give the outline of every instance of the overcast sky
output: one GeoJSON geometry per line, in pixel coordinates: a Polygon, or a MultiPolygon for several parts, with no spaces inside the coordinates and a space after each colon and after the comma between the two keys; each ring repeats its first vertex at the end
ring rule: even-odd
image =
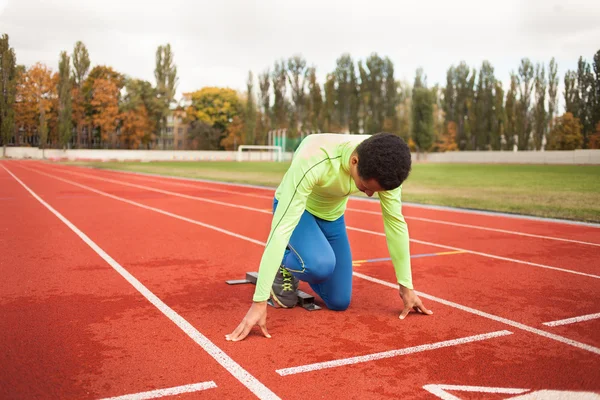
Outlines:
{"type": "Polygon", "coordinates": [[[256,75],[272,65],[277,60],[299,54],[316,67],[321,85],[326,73],[333,71],[336,60],[344,52],[350,53],[355,61],[366,59],[373,51],[394,61],[397,78],[413,82],[416,68],[422,66],[430,84],[444,84],[447,68],[463,60],[478,69],[485,58],[491,62],[498,78],[507,81],[511,70],[516,72],[521,58],[528,57],[534,62],[548,63],[553,55],[558,63],[561,80],[566,70],[575,68],[580,54],[591,63],[593,55],[600,47],[600,0],[492,0],[439,0],[406,1],[402,0],[261,0],[197,0],[0,0],[0,33],[8,33],[19,63],[28,66],[39,61],[57,70],[60,50],[71,52],[77,39],[83,41],[89,50],[92,65],[108,65],[127,75],[155,82],[153,75],[156,47],[169,42],[173,49],[179,77],[178,93],[196,90],[206,86],[230,87],[243,92],[249,69],[256,75]]]}

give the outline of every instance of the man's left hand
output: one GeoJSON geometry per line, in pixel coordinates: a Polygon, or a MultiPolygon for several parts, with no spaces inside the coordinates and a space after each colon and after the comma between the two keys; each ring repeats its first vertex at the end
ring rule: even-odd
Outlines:
{"type": "Polygon", "coordinates": [[[419,298],[412,289],[407,288],[399,284],[399,293],[404,305],[403,311],[398,318],[403,319],[409,314],[412,308],[414,311],[429,315],[433,314],[433,311],[427,309],[423,304],[419,298]]]}

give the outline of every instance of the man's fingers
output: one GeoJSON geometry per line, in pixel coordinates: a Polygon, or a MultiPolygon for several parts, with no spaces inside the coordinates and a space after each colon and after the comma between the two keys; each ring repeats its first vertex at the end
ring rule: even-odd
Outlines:
{"type": "Polygon", "coordinates": [[[266,326],[267,325],[259,325],[265,337],[270,338],[271,338],[271,336],[268,332],[266,326]]]}
{"type": "Polygon", "coordinates": [[[402,320],[408,315],[410,311],[410,307],[405,307],[399,317],[402,320]]]}
{"type": "Polygon", "coordinates": [[[432,315],[433,313],[434,312],[428,309],[420,302],[419,303],[419,308],[421,312],[428,315],[432,315]]]}

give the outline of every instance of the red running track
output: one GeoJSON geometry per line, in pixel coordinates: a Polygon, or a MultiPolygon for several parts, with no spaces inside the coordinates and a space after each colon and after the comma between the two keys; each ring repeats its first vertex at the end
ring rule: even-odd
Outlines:
{"type": "MultiPolygon", "coordinates": [[[[363,263],[355,271],[383,281],[379,283],[355,277],[353,304],[346,312],[269,309],[270,341],[256,332],[241,343],[228,343],[223,337],[239,323],[249,305],[253,287],[224,285],[224,280],[241,278],[246,271],[256,269],[268,228],[271,190],[157,178],[31,162],[2,161],[2,165],[85,234],[148,289],[266,389],[258,397],[303,398],[311,397],[370,398],[438,398],[422,387],[430,384],[600,392],[600,327],[598,319],[556,327],[544,326],[544,322],[600,312],[597,250],[596,246],[430,222],[415,218],[434,219],[600,244],[599,228],[492,216],[456,218],[457,212],[405,207],[412,238],[432,244],[412,243],[412,255],[445,251],[441,246],[451,246],[510,259],[502,260],[479,254],[457,254],[413,259],[414,282],[435,314],[429,318],[412,313],[404,322],[396,319],[402,306],[393,284],[393,270],[389,262],[363,263]],[[331,361],[318,369],[281,376],[278,370],[331,361]],[[373,355],[405,348],[393,357],[372,360],[373,355]],[[340,365],[339,360],[363,356],[352,365],[340,365]],[[561,247],[551,257],[544,253],[557,244],[561,247]],[[161,192],[121,184],[147,185],[161,192]],[[213,229],[222,228],[243,237],[235,237],[213,229]],[[197,197],[215,200],[223,204],[201,202],[197,197]],[[233,208],[230,204],[243,205],[251,209],[233,208]]],[[[0,168],[0,191],[2,232],[0,247],[6,278],[1,286],[2,366],[0,398],[102,398],[202,382],[214,382],[216,387],[182,396],[192,398],[257,398],[232,372],[164,315],[71,230],[19,184],[4,168],[0,168]]],[[[378,234],[349,231],[355,260],[387,257],[385,239],[378,234]]],[[[382,232],[380,217],[355,211],[348,212],[348,225],[377,233],[382,232]]],[[[376,204],[352,199],[349,207],[376,212],[376,204]]],[[[468,393],[452,392],[460,398],[471,398],[468,393]]]]}

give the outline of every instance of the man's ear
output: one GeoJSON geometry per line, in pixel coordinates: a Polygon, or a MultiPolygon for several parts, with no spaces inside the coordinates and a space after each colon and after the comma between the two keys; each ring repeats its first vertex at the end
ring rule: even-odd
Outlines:
{"type": "Polygon", "coordinates": [[[351,163],[352,165],[356,165],[358,162],[358,156],[356,155],[352,155],[351,158],[351,163]]]}

